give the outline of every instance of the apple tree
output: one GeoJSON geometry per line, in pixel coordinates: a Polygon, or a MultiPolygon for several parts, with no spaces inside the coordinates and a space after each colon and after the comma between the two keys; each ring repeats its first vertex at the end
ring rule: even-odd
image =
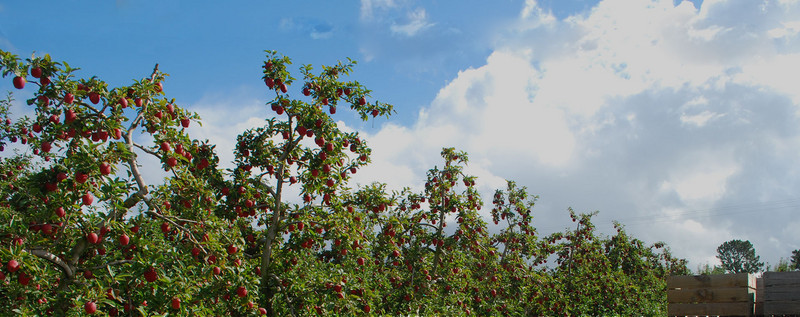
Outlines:
{"type": "MultiPolygon", "coordinates": [[[[276,314],[276,307],[291,312],[292,297],[276,295],[294,285],[296,296],[313,290],[316,285],[294,284],[287,272],[295,265],[320,265],[315,252],[339,236],[350,236],[346,223],[354,220],[345,187],[348,176],[369,162],[369,149],[356,133],[343,133],[330,117],[338,106],[348,106],[364,118],[392,113],[392,105],[367,101],[370,91],[356,82],[338,80],[352,69],[354,61],[324,68],[320,74],[313,74],[311,66],[302,66],[302,97],[291,99],[289,88],[295,81],[286,68],[292,61],[270,50],[264,65],[264,83],[274,96],[267,104],[276,113],[262,127],[246,131],[237,138],[234,169],[222,169],[213,144],[191,138],[186,129],[199,118],[165,97],[162,85],[166,75],[155,68],[151,75],[126,86],[112,88],[97,78],[76,78],[76,70],[65,63],[54,62],[47,56],[22,60],[7,52],[1,52],[0,71],[19,89],[35,90],[27,103],[34,114],[12,120],[9,111],[11,99],[2,102],[3,129],[0,147],[14,147],[14,153],[2,156],[0,223],[3,294],[0,313],[75,315],[101,313],[112,315],[138,313],[142,315],[174,313],[209,315],[276,314]],[[145,155],[156,159],[167,174],[160,184],[147,184],[141,170],[145,155]]],[[[311,273],[321,276],[331,273],[322,269],[311,273]]]]}

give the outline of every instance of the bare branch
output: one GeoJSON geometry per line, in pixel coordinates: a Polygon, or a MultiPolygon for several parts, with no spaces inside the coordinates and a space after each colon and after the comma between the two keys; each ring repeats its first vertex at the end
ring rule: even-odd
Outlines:
{"type": "Polygon", "coordinates": [[[137,143],[133,142],[132,145],[151,155],[158,156],[157,152],[151,150],[137,143]]]}
{"type": "Polygon", "coordinates": [[[67,277],[68,279],[72,279],[74,272],[68,263],[64,262],[63,260],[51,253],[47,251],[40,249],[29,249],[28,252],[38,257],[46,260],[58,266],[67,277]]]}

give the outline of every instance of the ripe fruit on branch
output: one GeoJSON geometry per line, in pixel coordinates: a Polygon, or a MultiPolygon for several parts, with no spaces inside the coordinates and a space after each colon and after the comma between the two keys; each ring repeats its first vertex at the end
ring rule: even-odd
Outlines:
{"type": "Polygon", "coordinates": [[[65,123],[70,123],[77,119],[77,114],[71,109],[67,109],[65,113],[65,123]]]}
{"type": "Polygon", "coordinates": [[[64,97],[63,102],[66,104],[72,104],[74,100],[74,95],[70,93],[67,93],[64,97]]]}
{"type": "Polygon", "coordinates": [[[102,162],[100,166],[100,173],[103,175],[109,175],[111,172],[111,165],[107,162],[102,162]]]}
{"type": "Polygon", "coordinates": [[[181,300],[177,298],[173,298],[171,302],[171,307],[174,309],[180,309],[181,300]]]}
{"type": "Polygon", "coordinates": [[[248,292],[246,288],[243,286],[239,286],[236,291],[238,296],[241,297],[246,297],[248,292]]]}
{"type": "Polygon", "coordinates": [[[129,244],[130,240],[130,239],[126,234],[122,234],[119,239],[120,245],[125,246],[129,244]]]}
{"type": "Polygon", "coordinates": [[[151,267],[146,271],[145,271],[143,275],[144,275],[146,281],[151,283],[157,280],[158,278],[158,276],[155,270],[155,268],[151,267]]]}
{"type": "Polygon", "coordinates": [[[168,157],[166,161],[167,165],[171,167],[175,167],[177,164],[177,159],[174,157],[168,157]]]}
{"type": "Polygon", "coordinates": [[[75,180],[79,183],[85,183],[88,179],[88,175],[80,172],[76,172],[75,176],[75,180]]]}
{"type": "Polygon", "coordinates": [[[26,81],[24,77],[18,76],[16,76],[13,80],[13,84],[15,88],[19,89],[23,89],[25,85],[26,81]]]}
{"type": "Polygon", "coordinates": [[[42,74],[42,69],[39,67],[33,67],[30,72],[33,77],[36,78],[41,78],[42,74]]]}
{"type": "Polygon", "coordinates": [[[91,301],[86,303],[85,302],[84,309],[87,314],[93,314],[97,311],[97,307],[95,302],[91,301]]]}
{"type": "Polygon", "coordinates": [[[97,244],[99,240],[99,238],[97,234],[93,232],[87,234],[86,238],[89,243],[92,244],[97,244]]]}
{"type": "Polygon", "coordinates": [[[83,205],[91,205],[93,201],[93,196],[89,193],[87,193],[82,196],[82,201],[83,205]]]}
{"type": "Polygon", "coordinates": [[[15,272],[19,269],[20,265],[16,260],[10,260],[7,264],[7,268],[10,273],[14,273],[15,272]]]}
{"type": "Polygon", "coordinates": [[[88,95],[88,96],[90,100],[93,104],[98,104],[100,100],[100,96],[98,93],[94,92],[90,92],[88,95]]]}

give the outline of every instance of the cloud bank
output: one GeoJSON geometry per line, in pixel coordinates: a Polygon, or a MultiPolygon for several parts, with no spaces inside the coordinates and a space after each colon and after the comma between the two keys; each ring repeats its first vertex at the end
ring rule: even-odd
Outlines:
{"type": "Polygon", "coordinates": [[[442,147],[453,146],[471,153],[470,171],[479,177],[485,193],[503,186],[503,179],[514,179],[542,197],[535,211],[541,232],[560,230],[568,226],[565,209],[570,206],[582,211],[601,210],[596,222],[609,233],[611,220],[620,220],[633,234],[650,242],[666,241],[677,255],[691,260],[692,266],[715,261],[716,246],[729,239],[750,239],[763,259],[773,263],[800,247],[797,216],[800,207],[797,159],[800,155],[800,132],[797,128],[800,93],[796,86],[800,65],[800,3],[793,1],[705,0],[699,10],[691,3],[668,0],[634,1],[606,0],[584,13],[559,20],[532,0],[528,0],[510,29],[495,38],[495,47],[482,66],[463,70],[443,87],[431,104],[420,110],[416,123],[407,127],[389,123],[368,138],[375,152],[374,164],[359,175],[358,181],[385,180],[395,187],[421,186],[425,170],[439,163],[437,155],[442,147]]]}

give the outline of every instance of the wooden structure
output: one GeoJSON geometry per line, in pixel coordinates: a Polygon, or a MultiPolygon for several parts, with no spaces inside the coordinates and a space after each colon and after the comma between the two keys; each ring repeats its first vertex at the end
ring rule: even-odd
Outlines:
{"type": "Polygon", "coordinates": [[[759,278],[752,274],[741,273],[735,274],[682,276],[672,276],[667,279],[668,295],[668,316],[800,316],[800,271],[793,272],[766,272],[759,278]]]}
{"type": "Polygon", "coordinates": [[[668,315],[673,316],[753,316],[755,312],[756,279],[754,275],[745,273],[738,274],[710,275],[680,276],[672,276],[667,279],[668,295],[668,315]]]}
{"type": "Polygon", "coordinates": [[[760,280],[763,285],[763,293],[759,289],[758,298],[758,308],[760,314],[763,311],[764,316],[800,315],[800,272],[796,271],[794,272],[765,272],[760,280]]]}

